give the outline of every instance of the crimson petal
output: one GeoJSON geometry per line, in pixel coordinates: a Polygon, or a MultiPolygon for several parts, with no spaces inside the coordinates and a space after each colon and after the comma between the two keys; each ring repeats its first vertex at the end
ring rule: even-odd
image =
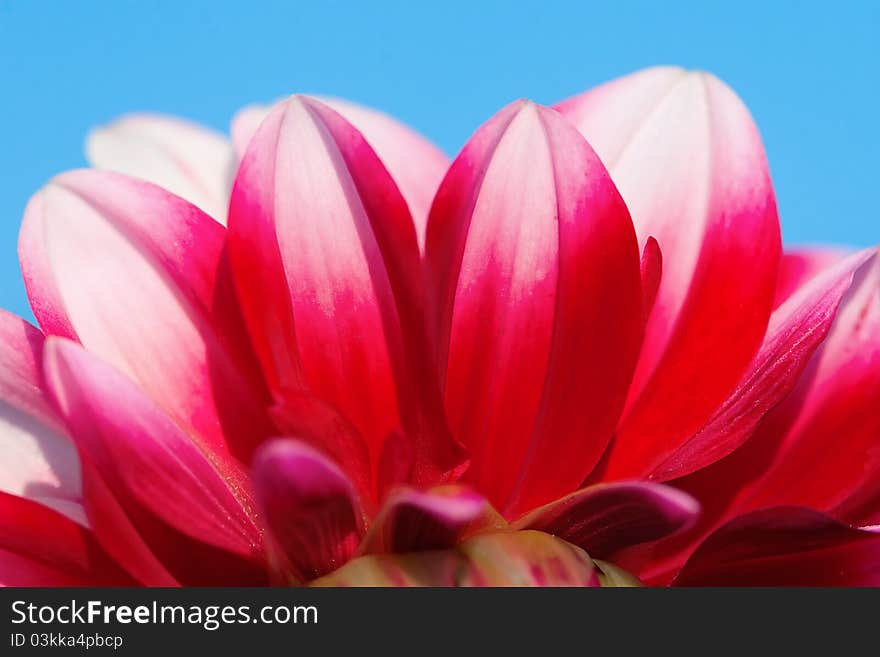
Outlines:
{"type": "Polygon", "coordinates": [[[106,554],[89,531],[68,518],[34,501],[0,492],[0,586],[127,586],[134,583],[106,554]]]}
{"type": "Polygon", "coordinates": [[[554,111],[525,101],[506,107],[476,132],[452,165],[436,196],[429,221],[426,254],[435,300],[437,338],[441,354],[446,406],[454,434],[466,444],[472,458],[467,477],[503,514],[513,515],[576,489],[603,453],[619,416],[639,348],[643,322],[639,254],[628,211],[599,160],[578,132],[554,111]]]}
{"type": "Polygon", "coordinates": [[[330,107],[308,97],[293,97],[276,105],[250,142],[233,189],[229,221],[229,246],[244,313],[266,376],[277,399],[304,392],[334,406],[365,438],[374,472],[386,437],[400,427],[414,437],[418,462],[412,475],[422,483],[435,483],[461,465],[462,457],[446,431],[425,325],[421,265],[415,231],[407,206],[386,169],[358,131],[330,107]]]}
{"type": "MultiPolygon", "coordinates": [[[[420,247],[424,246],[425,229],[431,202],[449,164],[449,159],[438,148],[412,129],[379,111],[337,98],[318,99],[340,114],[360,132],[375,151],[395,181],[412,214],[420,247]]],[[[233,141],[240,156],[244,156],[249,142],[269,112],[269,108],[262,106],[250,106],[240,111],[233,119],[232,130],[233,141]]]]}
{"type": "Polygon", "coordinates": [[[807,366],[812,355],[828,335],[842,299],[849,289],[854,275],[873,255],[872,251],[866,250],[841,260],[797,289],[773,314],[762,346],[737,388],[704,427],[653,470],[651,475],[654,479],[669,480],[686,475],[719,460],[744,443],[752,434],[762,418],[790,392],[807,366]]]}
{"type": "Polygon", "coordinates": [[[860,524],[872,524],[878,519],[877,504],[880,499],[880,334],[880,257],[875,256],[858,270],[822,347],[814,356],[808,371],[788,402],[772,414],[751,443],[756,441],[752,462],[765,463],[763,471],[739,497],[740,508],[756,508],[773,504],[797,504],[832,512],[860,524]]]}
{"type": "Polygon", "coordinates": [[[248,481],[232,460],[204,453],[188,435],[122,375],[98,360],[73,342],[51,337],[46,344],[44,364],[48,388],[80,452],[95,468],[126,512],[132,509],[143,510],[183,535],[248,559],[259,559],[262,543],[260,531],[249,511],[253,506],[248,497],[248,481]]]}
{"type": "Polygon", "coordinates": [[[645,476],[707,421],[736,385],[762,342],[772,306],[780,255],[780,231],[774,195],[761,139],[746,107],[731,89],[711,75],[672,68],[653,68],[615,80],[562,103],[557,107],[581,130],[603,160],[629,208],[642,246],[650,235],[656,237],[664,256],[663,276],[646,329],[645,339],[622,421],[608,455],[605,480],[645,476]]]}
{"type": "Polygon", "coordinates": [[[799,507],[773,507],[736,518],[717,530],[700,545],[675,578],[674,585],[682,586],[880,586],[880,533],[851,527],[815,511],[799,507]]]}

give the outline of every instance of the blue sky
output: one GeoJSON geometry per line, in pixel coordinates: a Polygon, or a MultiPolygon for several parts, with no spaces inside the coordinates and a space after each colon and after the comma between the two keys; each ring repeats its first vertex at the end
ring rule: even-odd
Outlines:
{"type": "Polygon", "coordinates": [[[876,120],[880,117],[880,3],[872,2],[547,2],[308,2],[90,1],[0,0],[0,146],[0,306],[30,317],[17,263],[16,242],[22,210],[29,196],[56,172],[84,165],[82,142],[88,128],[131,110],[153,110],[178,114],[224,130],[237,107],[298,91],[337,95],[381,108],[405,120],[453,155],[476,127],[502,105],[519,96],[550,103],[605,80],[652,64],[676,64],[713,71],[734,87],[749,105],[762,131],[771,164],[787,242],[867,245],[880,241],[880,216],[875,199],[880,138],[876,120]]]}

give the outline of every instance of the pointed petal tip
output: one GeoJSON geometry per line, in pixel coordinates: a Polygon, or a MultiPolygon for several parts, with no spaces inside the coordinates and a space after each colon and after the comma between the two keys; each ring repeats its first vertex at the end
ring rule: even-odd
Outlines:
{"type": "Polygon", "coordinates": [[[577,487],[600,456],[610,438],[635,361],[643,325],[638,246],[628,212],[602,163],[573,125],[551,108],[517,101],[499,111],[476,131],[449,169],[432,205],[425,258],[430,272],[447,412],[455,432],[472,454],[470,477],[498,508],[512,515],[546,502],[577,487]],[[601,380],[584,374],[579,362],[591,372],[605,372],[601,380]],[[612,299],[604,282],[613,280],[616,288],[612,299]],[[563,464],[557,459],[560,450],[571,456],[563,464]],[[601,311],[607,321],[595,322],[601,311]]]}

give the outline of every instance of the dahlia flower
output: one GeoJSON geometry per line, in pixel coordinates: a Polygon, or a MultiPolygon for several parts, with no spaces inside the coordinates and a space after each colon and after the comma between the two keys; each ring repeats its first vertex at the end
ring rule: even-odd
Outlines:
{"type": "Polygon", "coordinates": [[[783,249],[773,189],[762,142],[746,107],[725,84],[708,74],[657,67],[631,74],[549,108],[522,100],[506,106],[476,131],[453,162],[419,135],[383,114],[344,101],[298,96],[241,111],[229,139],[178,119],[132,114],[89,135],[87,151],[94,168],[61,174],[36,193],[25,210],[18,255],[38,328],[8,313],[0,314],[0,583],[10,585],[385,585],[880,584],[880,267],[875,250],[783,249]]]}

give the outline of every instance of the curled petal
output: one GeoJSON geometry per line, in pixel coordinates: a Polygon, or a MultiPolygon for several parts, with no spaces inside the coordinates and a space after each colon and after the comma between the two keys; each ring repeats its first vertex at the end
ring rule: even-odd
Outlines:
{"type": "MultiPolygon", "coordinates": [[[[183,535],[248,559],[257,558],[262,548],[260,531],[252,516],[247,481],[233,461],[204,453],[181,428],[165,415],[126,378],[70,341],[51,337],[46,343],[45,364],[47,386],[81,454],[91,462],[128,515],[146,514],[183,535]]],[[[148,535],[150,524],[137,527],[148,535]]]]}
{"type": "Polygon", "coordinates": [[[872,251],[866,250],[839,261],[797,289],[773,314],[762,346],[737,388],[706,425],[652,472],[652,478],[668,480],[686,475],[721,459],[745,442],[752,434],[762,418],[790,392],[807,366],[812,355],[828,334],[842,299],[849,289],[855,272],[874,256],[872,251]]]}
{"type": "Polygon", "coordinates": [[[283,571],[289,573],[297,581],[308,581],[326,574],[345,564],[355,552],[364,533],[364,520],[354,487],[339,468],[307,445],[292,439],[276,439],[259,450],[254,463],[254,476],[257,495],[283,571]]]}
{"type": "Polygon", "coordinates": [[[329,404],[309,395],[289,392],[271,411],[276,424],[284,434],[294,436],[331,458],[343,470],[363,501],[371,500],[374,494],[369,453],[363,438],[351,423],[329,404]]]}
{"type": "Polygon", "coordinates": [[[4,311],[0,311],[0,454],[0,491],[35,500],[64,514],[80,524],[87,524],[83,509],[79,460],[74,446],[64,433],[62,424],[48,404],[42,386],[42,354],[44,338],[41,332],[24,320],[4,311]]]}
{"type": "Polygon", "coordinates": [[[404,552],[424,550],[433,550],[451,547],[460,539],[467,528],[482,517],[487,509],[487,502],[482,496],[466,488],[453,486],[438,488],[424,493],[413,489],[399,489],[392,492],[372,524],[361,551],[367,553],[404,552]]]}
{"type": "Polygon", "coordinates": [[[397,555],[370,555],[358,558],[330,575],[312,583],[316,586],[384,586],[407,587],[429,586],[454,587],[598,586],[599,582],[593,562],[581,549],[546,534],[530,531],[481,534],[466,541],[454,549],[397,555]]]}
{"type": "Polygon", "coordinates": [[[650,235],[656,237],[664,256],[663,272],[622,421],[607,460],[605,480],[645,476],[699,428],[732,391],[762,342],[772,306],[780,254],[780,232],[774,195],[761,139],[747,109],[731,89],[709,74],[657,67],[618,79],[560,104],[557,108],[577,125],[603,160],[629,208],[642,246],[650,235]]]}
{"type": "MultiPolygon", "coordinates": [[[[225,224],[230,189],[234,174],[235,160],[233,149],[225,137],[199,125],[177,118],[154,114],[131,114],[118,119],[107,125],[95,129],[89,134],[86,144],[87,157],[94,167],[126,174],[154,183],[194,204],[219,222],[225,224]]],[[[162,217],[155,217],[154,222],[168,221],[162,217]]]]}
{"type": "Polygon", "coordinates": [[[640,343],[643,319],[639,256],[635,235],[627,210],[600,161],[576,130],[553,110],[522,101],[506,107],[476,132],[452,165],[436,197],[429,222],[426,255],[437,314],[435,328],[444,371],[445,401],[453,431],[468,447],[472,461],[467,476],[508,517],[576,489],[604,451],[623,404],[640,343]]]}
{"type": "Polygon", "coordinates": [[[705,540],[688,560],[673,582],[678,586],[880,586],[880,533],[850,527],[826,515],[802,507],[774,507],[754,512],[735,519],[718,529],[705,540]]]}
{"type": "Polygon", "coordinates": [[[391,177],[363,137],[343,117],[319,101],[305,97],[293,97],[276,105],[250,142],[234,187],[229,220],[229,245],[244,312],[266,376],[277,399],[304,392],[332,405],[364,436],[375,471],[386,436],[400,428],[415,437],[418,463],[413,477],[425,479],[439,478],[460,464],[460,456],[444,430],[445,425],[424,322],[421,264],[411,216],[391,177]]]}
{"type": "Polygon", "coordinates": [[[18,247],[28,295],[37,320],[45,332],[79,341],[90,351],[130,376],[162,407],[217,452],[231,450],[245,456],[269,430],[264,415],[263,387],[243,334],[243,326],[223,256],[225,230],[196,207],[153,185],[110,172],[74,171],[57,177],[31,199],[26,211],[18,247]]]}
{"type": "MultiPolygon", "coordinates": [[[[320,98],[321,101],[346,118],[364,137],[377,154],[397,185],[412,214],[420,247],[423,248],[426,223],[432,200],[449,164],[449,158],[425,138],[410,128],[381,112],[346,101],[333,98],[320,98]]],[[[238,113],[232,123],[233,142],[240,157],[244,156],[249,142],[269,112],[269,108],[261,106],[249,106],[238,113]]]]}
{"type": "Polygon", "coordinates": [[[576,492],[529,513],[512,525],[516,529],[531,529],[552,534],[583,549],[595,558],[604,559],[627,547],[660,539],[684,530],[693,525],[699,513],[699,505],[691,496],[668,486],[639,482],[620,482],[594,485],[576,492]]]}

